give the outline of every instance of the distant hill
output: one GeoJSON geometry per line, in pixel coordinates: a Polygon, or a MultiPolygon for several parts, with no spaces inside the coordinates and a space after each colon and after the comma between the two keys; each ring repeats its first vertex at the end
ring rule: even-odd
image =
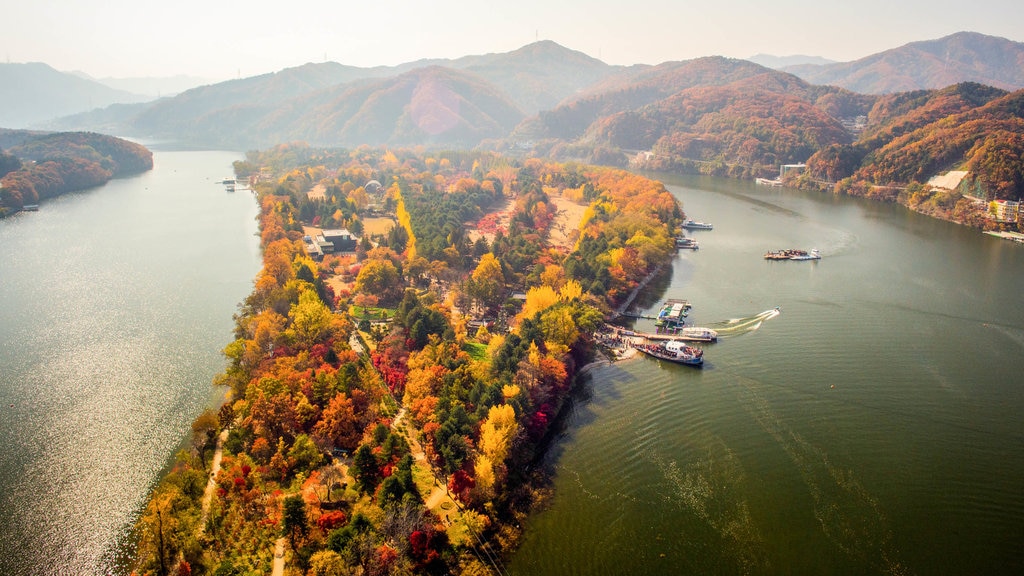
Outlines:
{"type": "Polygon", "coordinates": [[[868,113],[877,97],[860,95],[838,88],[812,86],[796,77],[743,60],[711,57],[650,67],[632,67],[598,83],[584,94],[520,124],[505,146],[566,159],[571,158],[608,163],[624,163],[627,155],[644,152],[634,160],[642,168],[738,176],[760,176],[776,172],[780,163],[801,162],[826,145],[850,143],[854,137],[842,123],[868,113]]]}
{"type": "Polygon", "coordinates": [[[13,128],[26,128],[36,126],[56,118],[108,106],[115,103],[140,102],[150,99],[144,96],[113,89],[98,82],[81,78],[73,74],[60,72],[45,64],[39,63],[0,63],[0,127],[13,128]]]}
{"type": "Polygon", "coordinates": [[[150,99],[172,96],[198,86],[213,84],[216,81],[195,76],[179,75],[167,77],[161,77],[95,78],[82,71],[73,71],[72,74],[85,79],[94,81],[114,89],[148,97],[150,99]]]}
{"type": "Polygon", "coordinates": [[[714,56],[679,62],[669,62],[656,66],[635,66],[623,69],[591,86],[581,94],[568,99],[561,105],[528,120],[518,127],[512,137],[519,140],[552,138],[571,140],[582,136],[589,126],[602,117],[639,108],[655,102],[688,88],[721,85],[763,73],[766,69],[751,62],[714,56]]]}
{"type": "Polygon", "coordinates": [[[912,43],[851,62],[822,65],[799,65],[783,69],[813,84],[839,86],[860,93],[879,94],[924,89],[936,89],[962,82],[975,82],[1009,90],[1024,88],[1024,43],[971,32],[961,32],[939,39],[912,43]]]}
{"type": "MultiPolygon", "coordinates": [[[[877,101],[869,115],[869,128],[854,143],[824,148],[807,161],[811,175],[832,182],[851,177],[856,181],[882,185],[904,186],[911,183],[923,184],[934,175],[950,170],[963,170],[969,173],[968,180],[979,186],[992,197],[1016,200],[1024,194],[1024,90],[1011,93],[975,83],[964,83],[938,90],[903,93],[883,97],[877,101]]],[[[895,199],[896,191],[887,192],[895,199]]]]}
{"type": "Polygon", "coordinates": [[[407,146],[418,144],[473,147],[485,139],[504,137],[524,117],[523,113],[496,88],[479,77],[468,72],[435,66],[413,70],[396,77],[332,87],[295,100],[256,121],[246,132],[249,137],[268,143],[297,140],[318,144],[357,146],[361,144],[407,146]]]}
{"type": "Polygon", "coordinates": [[[525,113],[532,114],[555,107],[558,103],[620,69],[577,51],[571,50],[551,41],[539,41],[507,53],[465,57],[453,61],[447,66],[473,72],[503,90],[514,103],[525,113]]]}
{"type": "Polygon", "coordinates": [[[779,56],[761,53],[747,58],[747,60],[768,68],[779,70],[787,67],[801,65],[826,65],[835,63],[836,61],[818,56],[799,55],[779,56]]]}
{"type": "Polygon", "coordinates": [[[153,167],[152,153],[141,145],[121,139],[101,134],[79,132],[69,133],[42,133],[33,131],[0,129],[0,141],[7,149],[0,157],[3,175],[0,181],[0,217],[6,216],[21,209],[25,205],[38,204],[40,200],[104,184],[112,178],[146,171],[153,167]]]}
{"type": "MultiPolygon", "coordinates": [[[[341,113],[330,108],[345,93],[361,94],[374,90],[374,82],[432,68],[457,69],[463,82],[488,83],[491,88],[466,91],[461,105],[463,109],[489,109],[497,98],[517,111],[510,116],[508,111],[467,115],[462,117],[458,141],[475,145],[478,141],[468,137],[470,133],[500,138],[508,133],[495,133],[494,126],[504,126],[508,118],[550,107],[619,69],[550,41],[541,41],[507,53],[468,56],[453,60],[423,60],[392,67],[360,68],[333,63],[307,64],[273,73],[198,87],[159,101],[140,110],[122,106],[101,114],[91,113],[61,120],[52,126],[62,129],[102,129],[142,137],[182,140],[195,144],[250,146],[274,136],[282,138],[310,137],[323,144],[353,143],[349,136],[359,131],[353,126],[342,131],[335,120],[349,113],[345,104],[341,113]],[[313,128],[319,124],[340,128],[336,132],[313,128]],[[490,102],[474,103],[471,98],[486,96],[490,102]],[[482,121],[482,125],[471,128],[466,122],[482,121]],[[289,118],[299,124],[288,127],[289,118]],[[250,135],[258,140],[246,140],[250,135]]],[[[366,133],[391,134],[382,141],[392,139],[407,141],[402,134],[413,134],[407,126],[385,127],[377,126],[366,133]]],[[[439,72],[430,73],[437,79],[439,72]]],[[[437,140],[431,136],[425,142],[437,140]]]]}

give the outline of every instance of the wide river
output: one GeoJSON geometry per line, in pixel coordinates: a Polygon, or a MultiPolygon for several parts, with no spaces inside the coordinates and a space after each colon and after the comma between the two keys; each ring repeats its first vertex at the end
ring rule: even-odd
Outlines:
{"type": "MultiPolygon", "coordinates": [[[[578,395],[547,461],[554,471],[554,495],[547,509],[529,520],[522,546],[506,567],[511,575],[826,574],[1022,574],[1024,566],[1024,247],[888,205],[723,180],[670,178],[665,181],[691,218],[714,223],[714,231],[692,233],[701,249],[678,253],[670,274],[649,289],[641,308],[654,314],[666,298],[689,298],[693,323],[718,328],[724,338],[706,346],[703,370],[637,358],[597,369],[578,395]],[[817,262],[765,261],[764,251],[784,248],[820,249],[823,258],[817,262]]],[[[636,327],[651,330],[651,321],[639,320],[636,327]]]]}
{"type": "Polygon", "coordinates": [[[155,152],[153,171],[131,178],[115,180],[102,187],[44,202],[39,211],[0,221],[0,483],[0,574],[5,576],[96,575],[123,572],[125,546],[130,547],[130,530],[150,489],[187,435],[192,419],[216,400],[211,378],[225,366],[220,350],[232,340],[233,312],[248,293],[260,264],[255,201],[249,192],[228,193],[216,182],[231,174],[231,162],[241,155],[223,152],[155,152]]]}

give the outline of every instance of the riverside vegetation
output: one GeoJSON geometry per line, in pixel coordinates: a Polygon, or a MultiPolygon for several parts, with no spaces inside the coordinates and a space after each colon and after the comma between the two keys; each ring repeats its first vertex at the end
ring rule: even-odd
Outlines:
{"type": "Polygon", "coordinates": [[[360,148],[350,152],[293,145],[250,154],[234,168],[240,177],[257,175],[263,267],[236,317],[235,340],[224,349],[229,366],[214,382],[228,389],[227,402],[195,420],[190,448],[179,453],[169,473],[157,484],[137,524],[136,574],[267,574],[279,538],[285,543],[285,574],[487,574],[501,570],[502,555],[516,546],[523,518],[544,497],[544,474],[533,465],[572,386],[577,367],[593,354],[592,331],[645,277],[672,258],[674,233],[684,214],[662,184],[621,170],[529,160],[516,162],[488,152],[417,153],[360,148]],[[386,234],[362,237],[354,255],[329,255],[317,263],[303,250],[304,223],[360,230],[369,211],[393,212],[399,223],[386,234]],[[560,220],[554,197],[588,206],[579,223],[560,220]],[[205,513],[203,501],[213,454],[223,436],[222,459],[205,513]],[[572,226],[570,249],[548,242],[553,228],[572,226]]]}
{"type": "Polygon", "coordinates": [[[0,218],[22,209],[26,205],[38,204],[40,200],[104,184],[114,177],[125,176],[150,170],[153,166],[152,153],[143,146],[122,139],[100,134],[79,132],[59,133],[46,133],[0,129],[0,218]]]}

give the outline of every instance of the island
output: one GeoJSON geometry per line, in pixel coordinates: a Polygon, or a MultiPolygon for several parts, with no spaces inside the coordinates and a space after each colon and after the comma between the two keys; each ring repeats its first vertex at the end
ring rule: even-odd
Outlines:
{"type": "Polygon", "coordinates": [[[292,144],[249,154],[235,165],[236,176],[249,182],[259,203],[263,266],[236,317],[235,340],[226,346],[227,369],[214,380],[227,394],[223,404],[200,415],[193,424],[191,441],[153,491],[137,525],[136,574],[491,574],[518,544],[524,519],[545,501],[548,484],[543,467],[537,466],[581,367],[599,358],[594,331],[672,258],[684,212],[660,182],[621,170],[532,159],[514,161],[493,152],[424,152],[372,149],[321,149],[292,144]]]}
{"type": "Polygon", "coordinates": [[[60,195],[101,185],[113,178],[126,176],[150,170],[153,166],[152,153],[142,145],[107,135],[85,132],[53,133],[0,129],[0,218],[25,209],[33,209],[42,200],[60,195]]]}

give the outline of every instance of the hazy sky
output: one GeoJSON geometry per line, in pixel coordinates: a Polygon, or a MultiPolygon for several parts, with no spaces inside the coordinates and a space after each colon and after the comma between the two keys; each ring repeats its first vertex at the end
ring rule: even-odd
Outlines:
{"type": "Polygon", "coordinates": [[[701,3],[687,0],[479,0],[352,1],[348,0],[177,0],[169,3],[146,0],[0,0],[0,56],[11,62],[44,62],[63,71],[81,70],[96,77],[194,75],[216,80],[253,75],[326,59],[357,66],[390,65],[423,58],[446,58],[512,50],[538,39],[548,39],[614,64],[654,63],[712,55],[746,58],[757,53],[817,55],[844,62],[917,40],[935,39],[964,29],[1024,42],[1024,2],[1017,0],[864,0],[843,3],[826,0],[707,0],[701,3]]]}

